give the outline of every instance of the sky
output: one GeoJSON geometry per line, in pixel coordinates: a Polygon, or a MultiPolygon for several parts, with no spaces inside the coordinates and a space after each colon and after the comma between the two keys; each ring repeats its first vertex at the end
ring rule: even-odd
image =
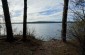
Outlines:
{"type": "MultiPolygon", "coordinates": [[[[63,2],[64,4],[63,0],[27,0],[27,20],[28,22],[37,21],[62,21],[63,6],[63,2]]],[[[22,0],[8,0],[9,9],[11,18],[12,23],[13,22],[23,22],[23,15],[24,1],[22,0]]],[[[4,18],[3,17],[3,12],[1,0],[0,1],[0,19],[4,18]]]]}

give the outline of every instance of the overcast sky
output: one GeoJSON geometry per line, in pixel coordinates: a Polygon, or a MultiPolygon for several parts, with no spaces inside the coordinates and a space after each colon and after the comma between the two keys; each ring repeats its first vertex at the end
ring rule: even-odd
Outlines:
{"type": "MultiPolygon", "coordinates": [[[[27,0],[28,5],[27,8],[28,6],[27,13],[28,22],[35,21],[61,21],[62,20],[63,6],[63,0],[27,0]]],[[[23,13],[24,1],[22,0],[8,0],[10,13],[11,14],[11,18],[12,22],[22,22],[23,20],[23,13]]],[[[0,16],[3,15],[2,5],[1,0],[0,1],[0,16]]],[[[0,18],[2,18],[1,16],[0,18]]]]}

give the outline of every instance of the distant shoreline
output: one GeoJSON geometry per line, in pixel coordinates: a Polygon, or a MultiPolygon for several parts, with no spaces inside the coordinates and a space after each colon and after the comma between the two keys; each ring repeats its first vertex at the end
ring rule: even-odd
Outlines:
{"type": "MultiPolygon", "coordinates": [[[[27,24],[32,24],[43,23],[63,23],[61,22],[27,22],[27,24]]],[[[14,24],[23,24],[23,22],[17,22],[15,23],[11,23],[14,24]]],[[[74,22],[66,22],[69,23],[76,23],[74,22]]],[[[0,23],[1,24],[6,24],[4,23],[0,23]]]]}

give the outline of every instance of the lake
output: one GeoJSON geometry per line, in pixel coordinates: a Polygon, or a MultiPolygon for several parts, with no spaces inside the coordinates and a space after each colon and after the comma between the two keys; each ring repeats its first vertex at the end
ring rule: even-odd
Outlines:
{"type": "MultiPolygon", "coordinates": [[[[34,23],[30,24],[27,24],[27,26],[28,32],[33,33],[35,34],[33,35],[37,36],[35,37],[41,39],[46,40],[53,39],[51,38],[60,39],[61,37],[61,32],[62,24],[60,23],[37,23],[33,24],[34,23]]],[[[14,36],[16,34],[22,34],[23,30],[22,32],[23,29],[23,25],[21,24],[12,24],[14,36]]],[[[4,27],[5,26],[1,24],[3,28],[0,29],[1,31],[1,35],[7,34],[6,33],[4,27]]]]}

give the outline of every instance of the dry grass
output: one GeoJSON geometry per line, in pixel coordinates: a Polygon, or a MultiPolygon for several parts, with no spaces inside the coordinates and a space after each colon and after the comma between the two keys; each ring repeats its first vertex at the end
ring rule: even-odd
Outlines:
{"type": "Polygon", "coordinates": [[[29,37],[26,39],[29,39],[25,42],[20,41],[20,38],[16,38],[18,39],[18,41],[11,43],[4,41],[4,39],[0,40],[0,55],[79,55],[76,50],[77,50],[76,47],[71,43],[73,42],[63,43],[62,41],[58,40],[42,41],[38,40],[33,37],[29,37]]]}
{"type": "Polygon", "coordinates": [[[35,51],[34,55],[79,55],[80,54],[76,52],[78,51],[75,50],[77,50],[75,46],[71,45],[70,42],[66,43],[61,42],[63,41],[57,40],[55,41],[49,41],[43,42],[43,44],[40,48],[39,47],[37,51],[35,51]],[[36,53],[37,53],[38,54],[36,54],[36,53]]]}
{"type": "Polygon", "coordinates": [[[32,55],[35,50],[41,45],[42,41],[41,40],[37,40],[36,38],[28,36],[27,40],[24,42],[20,40],[22,39],[21,36],[17,35],[19,36],[15,36],[16,41],[11,43],[4,41],[7,39],[5,38],[1,38],[0,41],[0,55],[32,55]]]}

